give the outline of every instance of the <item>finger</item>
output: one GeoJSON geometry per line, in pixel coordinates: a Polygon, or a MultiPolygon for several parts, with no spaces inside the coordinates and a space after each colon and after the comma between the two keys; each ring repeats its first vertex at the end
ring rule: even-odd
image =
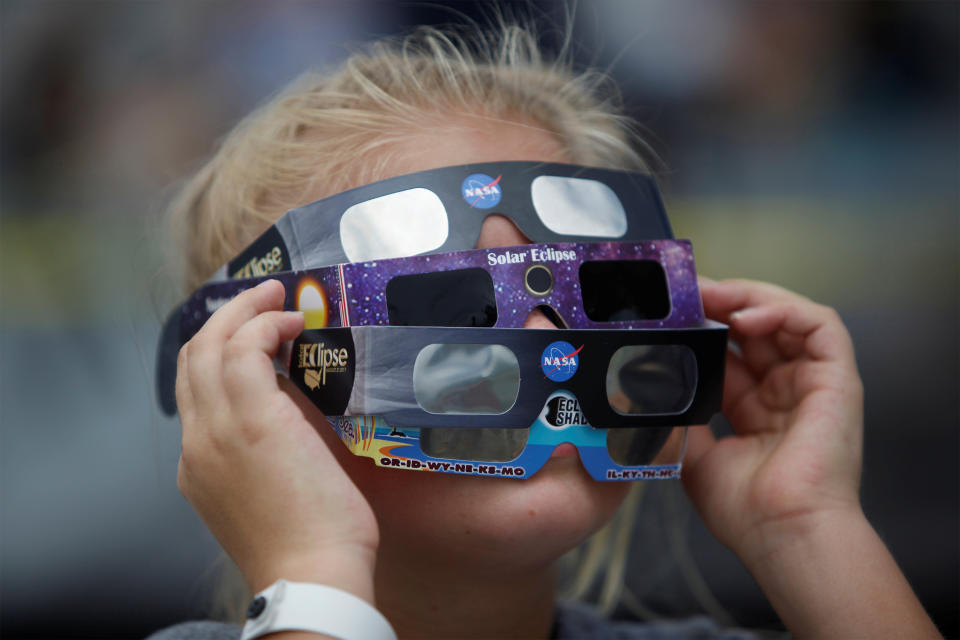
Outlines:
{"type": "Polygon", "coordinates": [[[231,402],[242,416],[261,416],[269,403],[269,396],[278,390],[277,381],[272,361],[278,352],[282,342],[293,340],[304,328],[304,315],[298,312],[269,311],[259,315],[242,326],[226,344],[223,351],[224,388],[231,402]]]}
{"type": "Polygon", "coordinates": [[[283,304],[284,290],[282,284],[275,280],[268,280],[253,288],[242,292],[215,312],[194,337],[188,342],[190,349],[188,372],[190,384],[198,411],[217,416],[224,408],[225,397],[223,389],[223,351],[226,341],[246,322],[263,312],[280,308],[283,304]]]}
{"type": "Polygon", "coordinates": [[[747,336],[740,334],[731,319],[744,310],[778,301],[792,301],[811,304],[807,299],[783,288],[772,284],[745,280],[733,280],[718,282],[702,277],[700,283],[706,314],[714,319],[731,324],[731,333],[734,340],[740,343],[744,356],[744,360],[755,374],[760,375],[769,368],[784,360],[799,356],[803,350],[797,348],[796,341],[785,340],[776,334],[768,340],[748,340],[747,336]]]}
{"type": "Polygon", "coordinates": [[[741,349],[744,363],[757,378],[763,377],[764,373],[784,360],[783,355],[772,336],[759,336],[755,337],[745,336],[734,329],[733,333],[741,349]]]}
{"type": "MultiPolygon", "coordinates": [[[[728,416],[735,432],[742,435],[782,430],[791,422],[797,422],[795,411],[811,396],[827,392],[834,400],[817,402],[817,411],[830,413],[828,407],[835,406],[837,411],[857,410],[862,400],[862,387],[858,376],[853,376],[833,363],[816,361],[808,359],[797,359],[780,363],[767,372],[755,393],[747,393],[735,404],[724,403],[724,415],[728,416]]],[[[845,423],[857,424],[859,420],[841,421],[845,423]]]]}
{"type": "Polygon", "coordinates": [[[683,463],[684,470],[682,475],[686,477],[688,473],[692,475],[696,475],[699,463],[704,455],[714,446],[716,439],[710,430],[709,425],[698,425],[687,428],[687,433],[686,448],[683,463]]]}
{"type": "Polygon", "coordinates": [[[725,415],[732,415],[735,408],[746,394],[758,384],[756,378],[739,356],[732,352],[728,351],[726,357],[724,385],[722,403],[722,410],[725,415]]]}
{"type": "MultiPolygon", "coordinates": [[[[190,351],[189,344],[184,344],[178,355],[175,388],[177,407],[181,425],[181,452],[191,450],[202,436],[208,425],[208,421],[201,419],[197,419],[197,407],[192,388],[189,382],[190,378],[188,371],[190,364],[190,351]]],[[[178,470],[178,478],[180,474],[178,470]]]]}
{"type": "Polygon", "coordinates": [[[830,308],[810,302],[796,301],[777,302],[741,310],[730,315],[729,321],[737,333],[748,337],[755,336],[766,336],[781,332],[794,337],[788,339],[802,341],[802,355],[818,360],[843,361],[853,364],[854,357],[852,342],[838,314],[830,308]]]}
{"type": "Polygon", "coordinates": [[[743,309],[775,301],[795,300],[799,301],[806,300],[801,296],[781,287],[767,283],[744,280],[731,280],[716,282],[705,278],[700,280],[700,289],[706,315],[712,319],[726,323],[731,313],[743,309]]]}
{"type": "Polygon", "coordinates": [[[189,351],[188,344],[184,344],[179,351],[177,359],[177,371],[175,381],[175,394],[178,413],[182,421],[188,419],[192,416],[195,409],[195,403],[187,372],[188,368],[189,351]]]}
{"type": "Polygon", "coordinates": [[[832,363],[800,360],[793,378],[794,392],[798,401],[809,397],[818,392],[828,391],[851,406],[858,411],[862,407],[863,387],[859,375],[851,375],[846,371],[832,363]]]}
{"type": "Polygon", "coordinates": [[[744,436],[781,431],[786,428],[789,412],[775,410],[766,404],[759,391],[744,394],[738,403],[730,408],[729,412],[725,410],[724,414],[727,418],[735,434],[744,436]]]}
{"type": "Polygon", "coordinates": [[[807,391],[798,384],[798,374],[804,366],[808,367],[814,364],[807,360],[792,360],[779,364],[771,369],[764,378],[758,390],[758,398],[761,404],[770,411],[789,411],[797,405],[807,391]]]}
{"type": "Polygon", "coordinates": [[[775,341],[778,349],[785,359],[790,360],[798,358],[802,356],[805,348],[804,345],[805,341],[804,336],[791,334],[784,332],[779,332],[775,334],[775,341]]]}
{"type": "MultiPolygon", "coordinates": [[[[779,409],[782,403],[778,400],[783,394],[776,395],[777,403],[771,407],[769,399],[763,395],[763,389],[769,382],[767,376],[760,382],[755,382],[751,374],[743,363],[738,363],[741,370],[738,376],[736,368],[728,367],[728,378],[731,382],[725,382],[722,412],[737,435],[750,435],[777,430],[783,425],[784,411],[779,409]]],[[[780,392],[780,386],[775,391],[780,392]]]]}
{"type": "Polygon", "coordinates": [[[284,301],[284,286],[277,280],[267,280],[250,289],[243,291],[216,311],[206,322],[197,335],[203,335],[203,340],[226,341],[245,323],[265,311],[282,309],[284,301]]]}
{"type": "Polygon", "coordinates": [[[181,494],[189,501],[188,493],[189,489],[189,483],[187,475],[186,467],[184,462],[183,455],[181,455],[178,461],[177,474],[177,487],[181,494]]]}

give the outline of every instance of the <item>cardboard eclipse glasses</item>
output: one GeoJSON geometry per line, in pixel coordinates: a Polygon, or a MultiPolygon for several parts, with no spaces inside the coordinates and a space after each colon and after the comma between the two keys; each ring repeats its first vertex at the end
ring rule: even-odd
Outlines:
{"type": "MultiPolygon", "coordinates": [[[[529,313],[538,306],[559,315],[560,324],[577,328],[637,328],[698,327],[704,319],[697,286],[691,246],[688,241],[660,240],[636,244],[614,243],[527,245],[351,264],[273,275],[286,286],[285,308],[304,311],[308,328],[359,325],[522,327],[529,313]]],[[[175,355],[221,305],[241,291],[255,286],[267,278],[213,282],[201,288],[168,320],[161,352],[174,359],[167,367],[175,369],[175,355]]],[[[158,379],[163,406],[174,407],[173,379],[158,379]]]]}
{"type": "Polygon", "coordinates": [[[372,415],[382,417],[390,427],[443,427],[468,428],[525,428],[533,424],[552,395],[561,389],[577,399],[587,422],[595,428],[656,427],[707,423],[720,405],[725,360],[727,327],[710,321],[700,328],[646,330],[578,330],[365,326],[306,330],[293,342],[288,365],[289,377],[326,416],[372,415]]]}
{"type": "MultiPolygon", "coordinates": [[[[510,218],[527,237],[539,242],[624,240],[634,242],[673,236],[655,183],[648,175],[551,163],[503,162],[449,167],[397,177],[341,193],[288,212],[236,258],[213,274],[210,282],[272,274],[287,285],[287,308],[303,308],[309,326],[335,325],[342,301],[342,324],[473,324],[502,327],[520,326],[532,307],[559,308],[573,327],[687,327],[672,338],[682,344],[694,334],[706,341],[684,351],[679,345],[633,344],[610,363],[601,390],[606,406],[629,417],[630,426],[690,424],[676,415],[637,415],[637,381],[673,388],[673,410],[680,406],[692,388],[676,382],[696,380],[690,407],[718,405],[723,373],[712,379],[697,358],[713,358],[723,326],[704,326],[692,261],[688,273],[678,278],[681,251],[662,256],[657,268],[618,274],[600,269],[586,277],[621,284],[620,290],[582,299],[580,314],[554,296],[580,289],[585,263],[606,261],[605,267],[637,265],[646,257],[586,254],[576,263],[577,278],[550,260],[527,254],[544,265],[520,264],[523,274],[508,276],[521,299],[503,293],[502,275],[477,273],[484,267],[445,264],[443,255],[429,256],[416,270],[395,274],[392,289],[380,288],[377,305],[357,306],[368,297],[330,296],[317,306],[317,293],[335,292],[344,278],[331,287],[313,287],[287,272],[343,263],[469,249],[476,244],[484,217],[495,213],[510,218]],[[439,320],[435,309],[447,307],[448,297],[432,298],[443,303],[390,304],[418,292],[444,292],[457,282],[467,290],[486,293],[457,313],[451,306],[439,320]],[[616,301],[624,290],[645,290],[651,298],[630,305],[616,301]],[[495,279],[492,314],[488,288],[495,279]]],[[[401,345],[395,357],[414,357],[413,402],[421,402],[443,419],[443,427],[403,427],[405,435],[375,415],[330,415],[331,424],[354,455],[371,457],[381,466],[503,477],[528,477],[545,463],[557,443],[575,444],[585,468],[597,481],[678,477],[682,452],[682,428],[594,428],[587,424],[576,398],[559,383],[534,421],[524,428],[469,428],[464,417],[504,407],[503,390],[493,380],[512,380],[513,375],[478,376],[471,364],[509,348],[446,334],[451,343],[431,342],[424,357],[401,345]]],[[[191,320],[179,308],[165,326],[158,362],[159,401],[168,414],[177,411],[173,394],[176,353],[186,332],[195,332],[218,305],[239,291],[235,289],[199,301],[202,312],[191,320]]],[[[289,357],[294,380],[314,398],[321,385],[343,381],[351,354],[309,341],[306,331],[294,351],[305,350],[303,363],[327,362],[312,370],[289,357]]],[[[366,389],[355,397],[389,403],[391,397],[371,393],[370,380],[388,390],[397,381],[362,370],[355,381],[366,389]]],[[[378,339],[359,338],[359,345],[394,343],[402,327],[361,327],[351,331],[385,330],[378,339]]],[[[529,365],[520,343],[515,370],[529,365]]],[[[359,352],[352,362],[376,363],[359,352]]],[[[484,252],[511,259],[502,248],[484,252]]],[[[384,266],[382,262],[369,265],[368,276],[384,266]]],[[[579,382],[576,389],[590,394],[589,383],[579,382]]],[[[419,335],[437,330],[410,327],[419,335]]],[[[514,248],[529,253],[535,246],[514,248]]],[[[499,265],[518,268],[514,261],[499,265]]],[[[667,335],[656,329],[645,334],[667,335]]]]}
{"type": "Polygon", "coordinates": [[[531,162],[495,162],[446,167],[397,177],[358,187],[289,211],[232,261],[218,269],[210,281],[248,277],[338,264],[470,249],[476,246],[484,219],[492,213],[510,218],[527,237],[537,242],[587,242],[616,240],[634,242],[655,238],[673,238],[672,232],[655,182],[646,174],[553,163],[531,162]]]}
{"type": "MultiPolygon", "coordinates": [[[[255,277],[353,262],[471,249],[476,245],[485,216],[495,213],[510,218],[526,236],[537,242],[553,242],[618,240],[634,242],[673,237],[655,181],[647,174],[554,163],[515,161],[458,165],[409,174],[354,188],[289,211],[235,258],[218,269],[207,282],[255,277]]],[[[181,308],[168,317],[159,340],[156,370],[158,404],[169,416],[176,412],[174,392],[181,308]]]]}

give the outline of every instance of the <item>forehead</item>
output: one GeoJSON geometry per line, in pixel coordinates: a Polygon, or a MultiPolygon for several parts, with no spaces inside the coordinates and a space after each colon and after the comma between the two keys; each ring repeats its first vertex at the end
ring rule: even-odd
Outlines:
{"type": "Polygon", "coordinates": [[[415,127],[406,135],[400,136],[384,147],[376,157],[357,160],[358,165],[346,185],[342,184],[333,189],[321,179],[304,199],[304,203],[315,201],[341,191],[397,176],[450,166],[482,162],[515,161],[571,162],[563,145],[555,134],[539,126],[515,120],[473,115],[443,116],[428,127],[415,127]]]}
{"type": "Polygon", "coordinates": [[[475,116],[460,116],[440,123],[437,127],[420,132],[414,137],[398,145],[393,161],[387,169],[395,175],[455,165],[478,162],[511,161],[536,161],[569,162],[566,152],[558,138],[552,133],[536,125],[508,120],[475,116]]]}

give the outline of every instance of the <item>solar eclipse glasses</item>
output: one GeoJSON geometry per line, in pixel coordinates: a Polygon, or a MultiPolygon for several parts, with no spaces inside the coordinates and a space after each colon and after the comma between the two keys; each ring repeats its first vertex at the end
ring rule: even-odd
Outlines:
{"type": "Polygon", "coordinates": [[[724,326],[712,323],[694,329],[622,330],[578,330],[371,326],[306,330],[293,343],[288,366],[290,377],[327,416],[378,415],[391,427],[448,427],[453,416],[458,427],[525,427],[532,424],[552,393],[562,389],[575,397],[587,422],[595,427],[610,428],[699,424],[709,422],[719,402],[719,388],[697,382],[722,376],[726,335],[724,326]]]}
{"type": "Polygon", "coordinates": [[[568,441],[577,447],[588,472],[598,480],[674,477],[678,473],[683,437],[670,426],[706,423],[715,412],[723,389],[707,381],[722,380],[727,328],[710,322],[699,328],[645,330],[574,330],[367,326],[304,330],[286,355],[287,374],[300,389],[325,414],[354,453],[373,457],[379,465],[524,478],[543,466],[557,444],[568,441]],[[660,456],[661,464],[651,477],[635,467],[648,465],[660,456]],[[663,449],[673,435],[674,450],[663,449]]]}
{"type": "Polygon", "coordinates": [[[286,289],[285,308],[304,311],[307,330],[285,346],[276,364],[326,415],[349,450],[387,467],[503,477],[527,477],[546,463],[558,443],[575,444],[585,468],[597,480],[628,480],[679,475],[685,425],[705,423],[720,408],[727,327],[704,320],[690,242],[667,239],[672,235],[657,191],[649,176],[566,165],[509,162],[451,167],[394,178],[339,194],[289,212],[170,316],[161,337],[158,365],[158,398],[166,411],[173,414],[176,352],[224,302],[267,278],[281,279],[286,289]],[[478,238],[483,218],[491,212],[506,216],[538,244],[470,250],[478,238]],[[521,329],[532,310],[540,309],[559,329],[521,329]]]}
{"type": "Polygon", "coordinates": [[[470,249],[476,246],[484,219],[491,214],[506,216],[533,242],[589,242],[614,240],[631,242],[673,237],[658,190],[650,175],[553,163],[523,162],[478,163],[436,169],[389,179],[343,192],[289,211],[238,256],[216,272],[211,280],[254,277],[282,271],[299,270],[338,264],[470,249]]]}
{"type": "Polygon", "coordinates": [[[192,336],[225,301],[267,279],[281,280],[287,291],[286,308],[305,311],[308,327],[378,325],[520,328],[533,307],[549,307],[574,328],[694,327],[704,321],[698,290],[691,247],[689,241],[655,240],[642,243],[565,243],[504,247],[338,265],[249,279],[214,282],[201,287],[183,306],[180,345],[192,336]]]}

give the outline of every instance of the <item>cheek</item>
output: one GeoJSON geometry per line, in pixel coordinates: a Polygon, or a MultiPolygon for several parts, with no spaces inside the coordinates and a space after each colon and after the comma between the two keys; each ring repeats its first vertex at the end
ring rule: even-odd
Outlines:
{"type": "Polygon", "coordinates": [[[377,516],[381,531],[381,543],[423,558],[428,554],[461,564],[478,564],[493,569],[545,566],[551,563],[602,527],[614,515],[629,487],[621,483],[597,483],[588,476],[576,457],[552,462],[528,480],[513,480],[394,470],[377,468],[363,460],[347,463],[353,480],[367,497],[377,516]]]}
{"type": "Polygon", "coordinates": [[[317,409],[298,392],[293,390],[298,403],[336,457],[340,465],[366,497],[375,513],[380,527],[382,551],[391,552],[391,547],[413,559],[434,556],[438,558],[449,557],[459,563],[472,562],[494,569],[540,566],[551,563],[602,527],[613,516],[629,489],[628,483],[601,483],[591,479],[576,456],[552,459],[530,479],[515,480],[377,468],[372,459],[352,455],[317,409]]]}

